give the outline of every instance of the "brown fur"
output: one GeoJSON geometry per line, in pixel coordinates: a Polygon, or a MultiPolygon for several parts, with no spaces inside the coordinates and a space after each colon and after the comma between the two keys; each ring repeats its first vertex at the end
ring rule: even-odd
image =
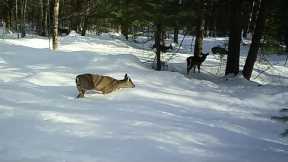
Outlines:
{"type": "Polygon", "coordinates": [[[201,57],[193,56],[191,56],[186,59],[187,63],[187,76],[192,68],[193,68],[194,73],[195,73],[195,69],[197,65],[198,71],[200,74],[200,67],[201,65],[205,60],[209,54],[210,53],[205,54],[201,53],[201,57]]]}
{"type": "Polygon", "coordinates": [[[105,76],[96,74],[81,74],[77,76],[76,77],[76,85],[79,92],[77,98],[82,97],[84,97],[85,92],[89,90],[94,90],[102,92],[102,94],[107,94],[112,92],[118,89],[123,88],[134,88],[135,86],[131,79],[126,75],[128,74],[125,75],[123,80],[118,80],[113,78],[109,76],[105,76]]]}

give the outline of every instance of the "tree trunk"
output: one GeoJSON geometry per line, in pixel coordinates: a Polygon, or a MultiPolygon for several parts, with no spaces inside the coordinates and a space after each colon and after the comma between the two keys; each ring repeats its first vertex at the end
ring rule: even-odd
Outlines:
{"type": "Polygon", "coordinates": [[[253,0],[252,4],[252,8],[250,20],[248,31],[252,33],[254,32],[256,24],[257,16],[259,11],[260,3],[261,0],[253,0]]]}
{"type": "Polygon", "coordinates": [[[37,22],[39,22],[39,26],[38,33],[39,35],[44,36],[44,19],[45,21],[44,16],[44,4],[43,0],[39,0],[40,5],[39,10],[40,8],[40,20],[37,22]]]}
{"type": "Polygon", "coordinates": [[[244,12],[243,19],[242,17],[243,21],[243,24],[242,22],[243,28],[242,26],[243,33],[242,37],[245,38],[247,38],[247,35],[249,31],[249,26],[250,20],[252,17],[252,12],[253,4],[254,0],[247,0],[245,3],[244,9],[245,8],[243,12],[244,12]]]}
{"type": "Polygon", "coordinates": [[[175,27],[174,29],[174,33],[173,42],[177,44],[178,44],[178,37],[179,31],[178,27],[175,27]]]}
{"type": "Polygon", "coordinates": [[[19,35],[18,26],[18,0],[15,0],[15,16],[16,30],[18,39],[19,39],[19,35]]]}
{"type": "Polygon", "coordinates": [[[21,26],[20,28],[21,32],[21,36],[22,38],[26,36],[25,26],[26,12],[27,4],[27,0],[22,0],[21,3],[21,23],[20,27],[21,26]]]}
{"type": "Polygon", "coordinates": [[[125,22],[121,24],[121,34],[126,38],[124,39],[128,40],[128,24],[125,22]]]}
{"type": "Polygon", "coordinates": [[[46,36],[48,32],[47,31],[47,24],[48,24],[47,22],[48,18],[47,20],[48,14],[48,7],[46,7],[50,4],[48,4],[48,0],[39,0],[40,2],[40,20],[38,20],[39,22],[39,27],[38,34],[41,36],[46,36]]]}
{"type": "Polygon", "coordinates": [[[256,62],[258,51],[260,47],[261,43],[261,39],[264,31],[265,25],[266,15],[266,11],[268,0],[262,0],[260,5],[260,9],[256,23],[256,24],[252,40],[252,43],[249,50],[244,67],[243,72],[242,72],[244,77],[248,80],[250,80],[255,62],[256,62]]]}
{"type": "Polygon", "coordinates": [[[12,12],[10,11],[12,11],[9,7],[8,15],[3,18],[6,20],[4,20],[6,23],[6,30],[9,31],[11,30],[12,16],[12,12]]]}
{"type": "Polygon", "coordinates": [[[50,6],[49,8],[50,3],[49,1],[51,0],[45,0],[46,2],[46,4],[43,9],[44,9],[44,23],[43,21],[44,25],[43,23],[44,31],[43,29],[44,33],[44,36],[49,35],[50,35],[51,29],[50,24],[50,22],[51,18],[50,20],[51,13],[49,12],[50,6]]]}
{"type": "Polygon", "coordinates": [[[284,40],[285,39],[284,41],[285,45],[286,46],[285,51],[288,52],[288,31],[286,31],[285,34],[284,38],[285,36],[284,40]]]}
{"type": "Polygon", "coordinates": [[[87,3],[87,7],[86,12],[83,19],[83,28],[82,26],[81,36],[85,36],[86,34],[86,33],[88,26],[88,18],[90,10],[90,0],[88,0],[87,3]]]}
{"type": "Polygon", "coordinates": [[[161,24],[156,24],[155,38],[156,54],[156,61],[157,65],[156,66],[156,70],[160,71],[161,69],[161,43],[160,45],[162,32],[161,28],[162,28],[161,24]]]}
{"type": "Polygon", "coordinates": [[[59,49],[58,48],[59,42],[58,38],[59,40],[58,35],[58,24],[59,8],[59,0],[54,0],[52,1],[53,9],[53,24],[52,39],[52,46],[53,50],[59,49]]]}
{"type": "Polygon", "coordinates": [[[205,26],[204,11],[204,5],[205,1],[201,1],[200,3],[201,3],[199,10],[199,14],[197,27],[196,32],[196,37],[194,49],[194,56],[196,56],[200,57],[202,52],[203,46],[203,42],[205,26]]]}
{"type": "Polygon", "coordinates": [[[226,68],[225,75],[232,74],[237,75],[239,72],[239,63],[240,51],[241,31],[241,21],[238,20],[241,20],[241,8],[242,0],[235,0],[232,2],[232,12],[233,10],[231,17],[231,24],[229,38],[228,50],[227,63],[226,68]]]}
{"type": "Polygon", "coordinates": [[[87,20],[88,22],[87,18],[88,19],[86,15],[83,19],[82,28],[81,32],[81,36],[85,36],[86,35],[87,27],[87,20]]]}

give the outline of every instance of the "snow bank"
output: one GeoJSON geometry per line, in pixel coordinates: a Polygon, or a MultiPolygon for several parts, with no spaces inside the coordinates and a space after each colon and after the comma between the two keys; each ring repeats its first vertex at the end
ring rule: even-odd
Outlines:
{"type": "Polygon", "coordinates": [[[71,30],[69,34],[67,35],[71,37],[79,36],[81,35],[76,32],[77,31],[71,30]]]}

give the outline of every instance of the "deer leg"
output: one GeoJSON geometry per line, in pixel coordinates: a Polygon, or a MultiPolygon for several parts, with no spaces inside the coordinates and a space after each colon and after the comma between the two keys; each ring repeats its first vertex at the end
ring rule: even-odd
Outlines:
{"type": "Polygon", "coordinates": [[[187,75],[189,75],[189,73],[191,69],[191,68],[187,66],[187,75]]]}
{"type": "Polygon", "coordinates": [[[191,68],[191,64],[189,60],[187,58],[187,75],[189,75],[189,73],[192,67],[191,68]]]}
{"type": "Polygon", "coordinates": [[[197,65],[198,69],[198,73],[200,73],[200,65],[197,65]]]}
{"type": "Polygon", "coordinates": [[[85,90],[81,89],[80,91],[79,89],[79,93],[77,97],[78,98],[83,98],[85,93],[85,90]]]}
{"type": "Polygon", "coordinates": [[[196,66],[193,66],[193,72],[195,73],[196,66]]]}
{"type": "Polygon", "coordinates": [[[103,90],[102,91],[103,95],[110,93],[114,90],[110,88],[108,88],[103,90]]]}

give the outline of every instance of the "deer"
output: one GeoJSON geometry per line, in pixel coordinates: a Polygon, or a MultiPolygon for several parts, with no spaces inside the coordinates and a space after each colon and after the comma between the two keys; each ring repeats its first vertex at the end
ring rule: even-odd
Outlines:
{"type": "Polygon", "coordinates": [[[227,55],[228,53],[228,51],[224,48],[216,46],[217,47],[213,47],[211,50],[213,54],[227,55]]]}
{"type": "Polygon", "coordinates": [[[215,48],[214,46],[211,50],[213,54],[217,54],[217,53],[225,55],[226,54],[228,54],[228,51],[224,48],[216,46],[215,48]]]}
{"type": "Polygon", "coordinates": [[[124,79],[120,80],[115,79],[109,76],[100,75],[96,74],[92,74],[86,73],[88,74],[81,74],[76,76],[76,85],[79,93],[77,97],[78,98],[83,98],[86,91],[91,90],[95,90],[99,92],[102,92],[104,95],[112,92],[118,89],[123,88],[134,88],[135,86],[130,77],[126,74],[125,73],[124,79]]]}
{"type": "MultiPolygon", "coordinates": [[[[160,43],[160,51],[165,53],[169,50],[171,49],[172,51],[173,47],[171,43],[169,46],[161,45],[160,43]]],[[[152,49],[156,49],[156,44],[153,44],[152,49]]]]}
{"type": "Polygon", "coordinates": [[[219,69],[220,67],[219,71],[221,68],[222,64],[224,60],[223,60],[225,55],[228,55],[228,51],[224,48],[217,46],[215,48],[214,46],[211,50],[213,54],[219,54],[220,62],[220,66],[219,69]]]}
{"type": "Polygon", "coordinates": [[[186,59],[187,63],[187,75],[189,75],[189,73],[193,66],[194,70],[194,74],[195,73],[195,69],[197,65],[198,71],[199,74],[200,72],[200,67],[201,65],[205,60],[209,54],[210,53],[203,54],[202,51],[200,57],[198,56],[191,56],[186,59]]]}

